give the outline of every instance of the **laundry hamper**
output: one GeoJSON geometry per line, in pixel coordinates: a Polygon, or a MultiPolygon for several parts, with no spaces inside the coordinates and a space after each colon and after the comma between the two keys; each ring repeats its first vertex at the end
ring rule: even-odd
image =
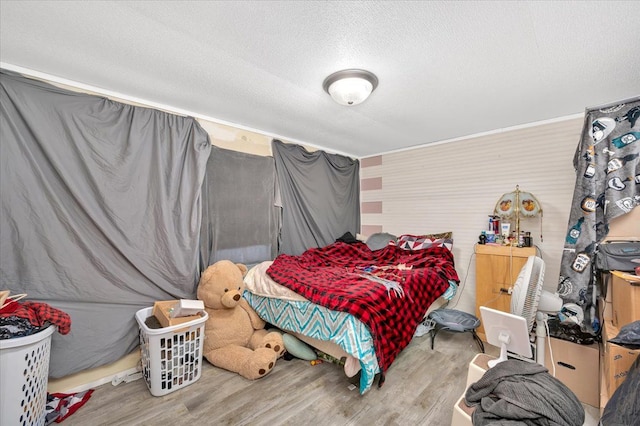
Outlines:
{"type": "Polygon", "coordinates": [[[57,327],[50,325],[45,329],[28,336],[0,340],[0,425],[45,425],[48,378],[51,343],[51,336],[57,327]]]}
{"type": "Polygon", "coordinates": [[[201,317],[178,325],[155,329],[149,328],[145,322],[147,318],[152,316],[153,308],[145,308],[136,312],[136,319],[140,327],[140,341],[142,368],[142,374],[152,395],[157,396],[162,396],[193,383],[201,377],[205,323],[208,318],[207,312],[202,311],[201,317]]]}

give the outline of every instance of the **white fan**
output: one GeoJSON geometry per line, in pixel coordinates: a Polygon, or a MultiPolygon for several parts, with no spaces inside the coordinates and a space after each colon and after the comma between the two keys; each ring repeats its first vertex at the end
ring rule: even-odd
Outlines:
{"type": "Polygon", "coordinates": [[[511,300],[511,313],[526,318],[529,333],[533,330],[534,321],[536,325],[536,349],[535,358],[538,363],[544,365],[544,359],[545,339],[547,335],[546,328],[546,323],[549,313],[556,313],[561,310],[563,302],[559,296],[543,289],[545,267],[545,263],[540,257],[534,256],[530,256],[520,272],[512,291],[511,300]]]}
{"type": "Polygon", "coordinates": [[[483,322],[488,342],[493,345],[501,347],[501,355],[491,366],[507,359],[507,350],[528,358],[532,357],[530,348],[529,337],[535,321],[536,327],[536,348],[534,360],[544,366],[545,354],[546,323],[549,313],[558,313],[562,307],[563,300],[556,294],[543,290],[543,283],[545,267],[544,261],[536,256],[530,256],[522,268],[512,289],[510,314],[484,307],[480,307],[483,322]]]}

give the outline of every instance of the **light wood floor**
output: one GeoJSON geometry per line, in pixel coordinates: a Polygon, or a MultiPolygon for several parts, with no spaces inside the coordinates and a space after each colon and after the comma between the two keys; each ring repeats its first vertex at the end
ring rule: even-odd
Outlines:
{"type": "MultiPolygon", "coordinates": [[[[429,335],[416,338],[398,357],[387,373],[386,381],[381,389],[375,386],[363,396],[356,389],[348,389],[351,382],[357,384],[357,380],[347,378],[339,366],[327,362],[313,366],[307,361],[295,359],[290,361],[280,359],[270,375],[256,381],[249,381],[235,374],[214,367],[205,360],[202,376],[197,382],[161,397],[152,397],[143,379],[117,385],[106,384],[96,388],[88,402],[64,421],[65,426],[82,425],[296,425],[449,425],[454,404],[464,391],[468,364],[479,350],[470,333],[441,333],[437,336],[434,350],[431,349],[429,335]]],[[[498,352],[496,348],[488,346],[487,351],[495,356],[498,352]]]]}

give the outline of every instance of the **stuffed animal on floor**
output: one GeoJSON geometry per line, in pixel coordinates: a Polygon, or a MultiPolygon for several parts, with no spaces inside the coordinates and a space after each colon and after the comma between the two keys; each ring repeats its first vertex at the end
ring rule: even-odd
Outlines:
{"type": "Polygon", "coordinates": [[[212,365],[237,373],[246,378],[252,380],[263,377],[273,369],[278,358],[284,354],[285,349],[280,332],[265,330],[265,323],[242,296],[245,287],[243,278],[247,271],[247,266],[226,260],[221,260],[208,267],[201,276],[197,291],[197,298],[203,301],[209,317],[205,324],[205,334],[203,355],[212,365]]]}

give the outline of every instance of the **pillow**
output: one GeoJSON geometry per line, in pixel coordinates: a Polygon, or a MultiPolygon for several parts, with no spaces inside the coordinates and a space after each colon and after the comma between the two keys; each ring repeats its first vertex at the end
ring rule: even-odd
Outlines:
{"type": "Polygon", "coordinates": [[[264,261],[253,267],[248,271],[244,278],[244,282],[246,286],[246,291],[261,296],[296,301],[307,301],[307,299],[290,289],[279,284],[272,279],[266,272],[273,261],[264,261]]]}
{"type": "Polygon", "coordinates": [[[406,234],[399,237],[397,243],[400,248],[408,250],[416,250],[423,249],[435,246],[438,247],[443,247],[452,250],[453,242],[453,238],[446,238],[442,237],[438,238],[433,238],[432,236],[450,235],[453,233],[449,232],[450,233],[433,234],[422,236],[415,236],[406,234]]]}
{"type": "Polygon", "coordinates": [[[284,345],[286,350],[292,355],[300,359],[312,361],[318,359],[316,352],[308,345],[296,337],[285,332],[282,336],[284,345]]]}
{"type": "Polygon", "coordinates": [[[347,232],[340,237],[341,238],[336,239],[336,242],[342,242],[350,244],[357,242],[359,241],[349,232],[347,232]]]}
{"type": "Polygon", "coordinates": [[[382,249],[391,243],[396,245],[397,240],[397,236],[387,233],[375,233],[370,236],[366,241],[366,245],[373,251],[382,249]]]}
{"type": "Polygon", "coordinates": [[[409,234],[404,234],[397,238],[400,240],[401,239],[452,239],[452,231],[448,231],[450,232],[435,233],[431,234],[419,235],[418,236],[409,234]]]}

